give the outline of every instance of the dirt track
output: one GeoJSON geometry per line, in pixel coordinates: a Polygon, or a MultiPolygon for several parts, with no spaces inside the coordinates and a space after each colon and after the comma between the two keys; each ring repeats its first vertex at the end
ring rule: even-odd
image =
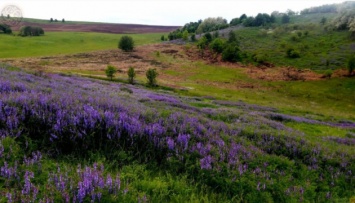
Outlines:
{"type": "Polygon", "coordinates": [[[31,26],[38,26],[43,28],[45,32],[52,31],[66,31],[85,32],[89,32],[112,33],[119,34],[126,33],[153,33],[170,32],[180,27],[174,26],[158,26],[150,25],[128,24],[120,24],[102,23],[92,24],[94,23],[86,24],[77,24],[57,22],[47,23],[34,23],[24,22],[16,27],[12,27],[13,30],[19,30],[20,27],[28,25],[31,26]]]}

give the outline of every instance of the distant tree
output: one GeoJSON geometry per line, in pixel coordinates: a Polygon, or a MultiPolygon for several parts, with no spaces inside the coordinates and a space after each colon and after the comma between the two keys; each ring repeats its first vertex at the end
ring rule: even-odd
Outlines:
{"type": "Polygon", "coordinates": [[[255,18],[253,17],[249,17],[243,21],[243,25],[247,27],[250,27],[255,26],[254,21],[255,23],[255,18]]]}
{"type": "Polygon", "coordinates": [[[63,17],[62,22],[63,23],[65,23],[65,19],[63,17]]]}
{"type": "Polygon", "coordinates": [[[4,31],[2,32],[6,34],[11,34],[12,32],[11,28],[10,27],[10,26],[4,24],[0,24],[0,31],[4,31]]]}
{"type": "Polygon", "coordinates": [[[107,77],[110,78],[111,82],[112,81],[114,76],[117,71],[117,70],[114,66],[110,65],[108,65],[105,71],[107,77]]]}
{"type": "Polygon", "coordinates": [[[158,75],[157,71],[155,70],[157,69],[148,69],[147,73],[146,71],[146,76],[148,80],[148,86],[153,87],[157,86],[157,82],[156,79],[158,75]]]}
{"type": "Polygon", "coordinates": [[[208,41],[206,37],[204,36],[202,37],[201,37],[197,43],[197,47],[201,50],[204,50],[207,46],[209,42],[208,41]]]}
{"type": "Polygon", "coordinates": [[[235,26],[241,23],[241,22],[240,18],[234,18],[230,21],[230,24],[231,26],[235,26]]]}
{"type": "Polygon", "coordinates": [[[127,74],[128,74],[128,81],[130,84],[134,84],[134,79],[136,75],[136,73],[133,67],[130,67],[127,74]]]}
{"type": "Polygon", "coordinates": [[[122,50],[126,52],[132,51],[134,48],[134,42],[132,37],[128,36],[122,36],[120,40],[119,41],[118,47],[122,50]]]}
{"type": "Polygon", "coordinates": [[[287,15],[290,16],[296,15],[297,13],[293,11],[290,9],[289,8],[286,12],[287,15]]]}
{"type": "Polygon", "coordinates": [[[222,60],[226,61],[235,62],[240,61],[241,59],[241,55],[239,47],[236,43],[231,43],[230,45],[229,43],[223,51],[222,54],[222,60]]]}
{"type": "Polygon", "coordinates": [[[201,23],[196,31],[196,33],[201,34],[199,33],[204,33],[213,31],[223,29],[229,26],[226,19],[225,19],[221,17],[216,17],[218,18],[208,18],[206,19],[201,23]]]}
{"type": "Polygon", "coordinates": [[[197,35],[193,34],[191,36],[191,41],[194,42],[196,41],[196,36],[197,35]]]}
{"type": "Polygon", "coordinates": [[[50,22],[53,22],[53,18],[50,18],[50,22]]]}
{"type": "Polygon", "coordinates": [[[185,30],[182,35],[183,40],[186,41],[188,40],[189,34],[187,30],[185,30]]]}
{"type": "Polygon", "coordinates": [[[213,34],[213,39],[215,39],[219,37],[219,32],[217,31],[216,30],[213,34]]]}
{"type": "Polygon", "coordinates": [[[222,53],[225,47],[226,43],[224,39],[219,38],[215,38],[210,44],[209,46],[214,52],[218,53],[222,53]]]}
{"type": "Polygon", "coordinates": [[[349,75],[352,75],[352,73],[355,69],[355,56],[351,56],[351,58],[350,56],[347,63],[347,67],[349,75]]]}
{"type": "Polygon", "coordinates": [[[245,14],[242,14],[239,19],[242,24],[244,21],[245,20],[249,17],[245,14]]]}
{"type": "Polygon", "coordinates": [[[319,22],[323,25],[325,25],[325,24],[327,20],[325,17],[322,17],[321,21],[319,22]]]}
{"type": "Polygon", "coordinates": [[[8,20],[10,17],[9,13],[7,16],[8,20]]]}
{"type": "Polygon", "coordinates": [[[231,30],[229,33],[228,38],[228,43],[234,43],[239,44],[236,33],[235,32],[231,30]]]}
{"type": "Polygon", "coordinates": [[[44,35],[44,31],[43,29],[39,27],[28,26],[24,26],[20,28],[20,30],[19,35],[24,37],[27,36],[39,36],[44,35]]]}
{"type": "Polygon", "coordinates": [[[163,34],[161,37],[161,41],[165,41],[165,36],[163,34]]]}
{"type": "Polygon", "coordinates": [[[206,38],[208,45],[212,40],[212,36],[209,32],[204,35],[204,37],[206,38]]]}
{"type": "Polygon", "coordinates": [[[290,16],[286,14],[285,13],[282,17],[281,22],[284,24],[286,24],[290,22],[290,16]]]}
{"type": "Polygon", "coordinates": [[[56,19],[53,21],[58,22],[58,20],[56,19]]]}

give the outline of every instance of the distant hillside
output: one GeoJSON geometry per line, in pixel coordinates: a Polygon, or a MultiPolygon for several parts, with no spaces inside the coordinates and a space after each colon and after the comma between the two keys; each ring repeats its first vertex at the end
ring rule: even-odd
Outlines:
{"type": "Polygon", "coordinates": [[[67,21],[63,23],[62,21],[56,22],[51,22],[45,20],[24,18],[22,23],[15,27],[11,28],[16,31],[22,26],[38,26],[44,28],[45,32],[52,31],[64,31],[87,32],[113,33],[121,34],[126,33],[158,33],[169,32],[178,28],[178,26],[167,26],[151,25],[129,24],[100,23],[90,22],[79,22],[67,21]]]}

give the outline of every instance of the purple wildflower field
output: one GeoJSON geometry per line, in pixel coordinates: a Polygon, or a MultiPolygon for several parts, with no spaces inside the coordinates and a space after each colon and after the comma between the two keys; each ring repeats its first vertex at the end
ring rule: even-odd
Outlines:
{"type": "MultiPolygon", "coordinates": [[[[194,98],[186,97],[145,89],[141,87],[70,76],[51,74],[41,77],[28,73],[9,70],[4,65],[0,70],[0,195],[0,202],[113,202],[120,201],[131,192],[129,188],[133,186],[123,180],[118,170],[107,170],[104,163],[79,161],[71,167],[61,165],[59,161],[55,166],[48,166],[48,161],[73,156],[85,160],[92,153],[103,153],[108,161],[120,159],[119,152],[128,153],[131,158],[141,164],[149,164],[173,174],[185,175],[194,182],[204,186],[214,193],[223,194],[229,201],[234,197],[245,197],[242,201],[253,202],[272,200],[276,202],[328,201],[352,197],[355,193],[355,153],[353,149],[355,138],[350,136],[346,138],[327,137],[316,142],[308,140],[302,133],[287,126],[285,122],[292,122],[342,127],[342,123],[332,123],[279,113],[277,109],[247,104],[242,102],[214,101],[215,108],[198,108],[189,104],[195,102],[194,98]],[[340,145],[330,150],[324,143],[340,145]],[[131,92],[122,91],[122,87],[132,90],[131,92]]],[[[137,198],[136,202],[154,202],[149,195],[137,198]]],[[[349,122],[344,127],[353,128],[355,123],[349,122]]]]}

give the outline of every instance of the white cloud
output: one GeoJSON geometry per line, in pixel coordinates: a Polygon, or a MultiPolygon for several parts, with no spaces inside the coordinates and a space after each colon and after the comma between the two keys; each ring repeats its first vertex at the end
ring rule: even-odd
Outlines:
{"type": "Polygon", "coordinates": [[[177,0],[101,0],[70,0],[16,0],[8,1],[10,0],[0,1],[0,9],[9,4],[16,5],[22,9],[25,17],[45,19],[53,18],[71,20],[122,23],[151,24],[162,25],[183,25],[188,22],[209,17],[215,17],[220,16],[229,20],[244,13],[248,15],[255,15],[260,12],[265,13],[270,13],[275,10],[284,11],[291,9],[295,11],[299,11],[305,8],[326,4],[343,2],[340,0],[324,0],[320,1],[316,0],[244,0],[240,1],[234,0],[177,0]]]}

